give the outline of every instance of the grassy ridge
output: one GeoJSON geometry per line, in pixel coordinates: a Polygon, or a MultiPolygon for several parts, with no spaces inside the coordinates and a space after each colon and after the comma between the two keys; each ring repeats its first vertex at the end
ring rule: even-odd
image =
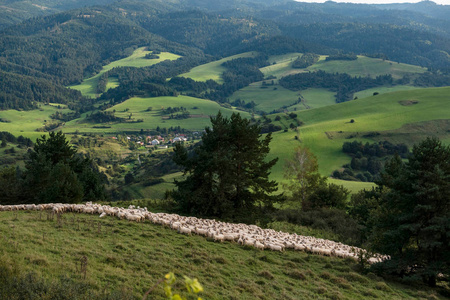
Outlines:
{"type": "Polygon", "coordinates": [[[196,81],[206,81],[210,79],[215,81],[222,85],[223,81],[220,75],[227,69],[221,65],[227,61],[234,59],[248,57],[253,57],[257,55],[257,52],[248,52],[232,56],[231,56],[215,61],[195,67],[188,72],[183,74],[179,75],[181,77],[190,78],[196,81]]]}
{"type": "MultiPolygon", "coordinates": [[[[135,50],[131,56],[115,61],[103,67],[99,73],[92,77],[84,80],[81,84],[77,85],[70,86],[70,88],[78,90],[85,96],[91,97],[93,98],[98,97],[97,88],[98,81],[102,74],[116,67],[145,67],[153,65],[165,60],[176,60],[181,56],[167,52],[161,52],[158,59],[148,59],[144,58],[145,55],[152,53],[152,51],[148,51],[146,47],[142,47],[135,50]]],[[[117,80],[113,78],[108,79],[107,89],[117,87],[117,80]]]]}
{"type": "MultiPolygon", "coordinates": [[[[444,119],[448,119],[448,111],[450,111],[450,103],[448,99],[450,87],[440,88],[421,89],[410,91],[403,91],[370,97],[330,106],[298,112],[298,118],[306,124],[297,131],[281,132],[274,133],[271,145],[271,157],[280,157],[279,161],[272,171],[273,179],[282,180],[284,159],[290,156],[294,148],[300,144],[308,147],[318,156],[320,172],[324,175],[330,175],[332,171],[339,168],[344,164],[350,162],[349,157],[341,152],[342,144],[346,141],[353,141],[349,137],[353,135],[357,140],[373,142],[373,140],[363,137],[364,133],[376,131],[380,132],[397,129],[407,124],[444,119]],[[402,105],[400,101],[416,100],[418,104],[402,105]],[[297,134],[299,140],[294,139],[297,134]],[[350,124],[351,119],[356,121],[350,124]]],[[[435,134],[432,126],[427,128],[429,136],[435,134]]],[[[403,140],[409,145],[417,141],[403,140]]],[[[412,133],[411,127],[402,127],[412,133]]],[[[287,122],[283,115],[282,122],[287,122]]],[[[419,126],[416,130],[424,129],[419,126]]],[[[355,186],[356,182],[351,184],[355,186]]]]}
{"type": "MultiPolygon", "coordinates": [[[[158,225],[147,223],[140,224],[109,217],[101,219],[97,216],[77,214],[64,214],[62,221],[47,220],[46,213],[32,212],[1,212],[0,217],[0,259],[7,264],[16,266],[24,272],[35,272],[39,278],[55,281],[62,275],[87,284],[92,291],[90,294],[104,295],[112,291],[124,291],[132,299],[141,299],[144,293],[169,271],[197,278],[204,287],[203,299],[312,299],[322,298],[345,299],[414,299],[431,296],[435,299],[440,297],[435,291],[419,286],[407,286],[383,280],[373,274],[363,275],[357,272],[355,264],[347,260],[312,255],[302,252],[287,251],[283,253],[256,250],[229,243],[216,243],[199,236],[184,236],[158,225]],[[80,260],[83,256],[87,257],[86,280],[80,272],[80,260]]],[[[163,299],[163,292],[160,286],[151,295],[151,299],[163,299]]]]}
{"type": "MultiPolygon", "coordinates": [[[[202,130],[210,124],[209,115],[216,115],[219,110],[226,116],[230,116],[234,110],[221,107],[217,102],[191,97],[181,95],[177,97],[131,98],[123,102],[108,109],[108,111],[116,111],[115,116],[120,117],[127,118],[131,112],[133,119],[143,119],[143,122],[135,123],[126,123],[104,124],[87,123],[76,120],[67,123],[62,131],[71,132],[78,130],[84,132],[95,132],[110,133],[126,131],[138,131],[141,129],[155,129],[157,126],[166,128],[179,126],[189,130],[202,130]],[[171,107],[182,107],[188,108],[187,109],[193,117],[186,119],[168,119],[169,115],[162,115],[162,110],[171,107]],[[106,125],[112,128],[92,128],[99,125],[106,125]],[[152,107],[152,111],[147,111],[148,107],[152,107]]],[[[249,113],[241,112],[245,117],[249,117],[249,113]]]]}
{"type": "Polygon", "coordinates": [[[288,53],[290,54],[276,55],[270,56],[268,60],[269,60],[270,65],[266,67],[260,69],[262,73],[263,73],[265,77],[274,76],[278,79],[282,77],[290,74],[294,74],[300,72],[304,72],[304,69],[296,69],[292,68],[292,64],[297,58],[302,56],[302,53],[288,53]]]}
{"type": "Polygon", "coordinates": [[[316,71],[320,70],[331,73],[347,73],[352,76],[366,76],[375,77],[380,75],[391,74],[394,79],[398,79],[407,74],[422,73],[426,72],[428,70],[422,67],[378,59],[362,56],[358,56],[358,60],[352,60],[348,61],[342,60],[331,60],[333,61],[320,60],[315,64],[307,68],[308,71],[316,71]]]}
{"type": "Polygon", "coordinates": [[[63,112],[70,112],[70,110],[64,107],[66,105],[61,105],[62,109],[58,109],[56,105],[41,105],[40,109],[28,111],[8,110],[0,111],[0,118],[10,121],[6,123],[2,122],[0,124],[0,131],[7,131],[11,133],[16,136],[22,135],[31,139],[34,141],[44,133],[41,132],[36,132],[35,130],[43,127],[46,123],[51,121],[50,116],[54,113],[58,111],[63,112]]]}
{"type": "Polygon", "coordinates": [[[299,97],[299,93],[294,91],[288,90],[277,84],[273,86],[269,86],[266,88],[262,88],[262,82],[256,82],[234,93],[230,98],[230,102],[240,99],[247,103],[253,101],[258,105],[254,108],[258,111],[263,111],[267,113],[280,108],[284,106],[290,106],[297,101],[299,97]]]}

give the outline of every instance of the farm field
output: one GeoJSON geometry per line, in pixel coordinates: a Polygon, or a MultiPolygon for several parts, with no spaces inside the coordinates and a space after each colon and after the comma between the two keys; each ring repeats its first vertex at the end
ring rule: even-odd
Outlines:
{"type": "MultiPolygon", "coordinates": [[[[157,127],[167,128],[179,126],[189,130],[202,130],[210,124],[209,116],[216,115],[219,110],[226,116],[230,116],[233,110],[222,107],[216,102],[208,100],[196,98],[181,95],[177,97],[131,98],[123,102],[108,109],[108,111],[116,111],[115,116],[119,117],[126,118],[131,114],[133,119],[142,119],[144,122],[132,123],[96,124],[83,122],[79,119],[67,122],[63,130],[65,132],[73,132],[78,129],[81,132],[87,132],[108,133],[128,131],[140,131],[140,129],[154,129],[157,127]],[[185,107],[193,117],[185,119],[168,119],[170,115],[162,115],[162,110],[171,107],[185,107]],[[92,128],[95,126],[110,126],[110,128],[92,128]],[[152,111],[147,111],[150,106],[152,111]]],[[[246,118],[251,115],[245,112],[241,112],[246,118]]]]}
{"type": "Polygon", "coordinates": [[[381,94],[399,91],[403,91],[419,89],[421,88],[407,85],[397,85],[395,86],[385,86],[377,87],[361,91],[354,93],[354,97],[357,97],[358,99],[373,96],[374,93],[378,93],[381,94]]]}
{"type": "MultiPolygon", "coordinates": [[[[33,296],[37,286],[53,286],[47,293],[61,293],[73,300],[95,295],[117,299],[141,299],[144,293],[168,272],[175,272],[179,279],[184,275],[198,279],[205,289],[200,296],[204,299],[281,299],[308,299],[326,297],[345,299],[416,299],[426,297],[441,298],[435,291],[419,285],[407,286],[378,277],[372,273],[365,275],[358,272],[358,268],[352,261],[331,257],[325,257],[289,250],[283,253],[259,250],[240,246],[234,243],[217,243],[200,236],[185,236],[167,228],[149,223],[135,223],[110,217],[100,218],[96,215],[66,213],[60,218],[48,219],[46,212],[0,212],[1,254],[0,268],[5,276],[0,279],[4,282],[19,281],[20,287],[33,296]],[[81,258],[86,258],[83,272],[80,266],[81,258]],[[30,277],[31,271],[36,275],[30,277]]],[[[150,295],[150,299],[163,299],[163,286],[158,286],[150,295]]],[[[10,282],[1,292],[5,294],[15,286],[10,282]]],[[[145,202],[136,202],[137,205],[148,206],[145,202]]],[[[176,290],[181,291],[183,285],[176,285],[176,290]]]]}
{"type": "Polygon", "coordinates": [[[300,72],[304,72],[304,69],[296,69],[292,68],[292,64],[298,57],[304,55],[301,53],[289,53],[287,54],[270,56],[268,60],[271,65],[261,68],[260,70],[266,78],[270,76],[275,76],[278,80],[282,77],[290,74],[294,74],[300,72]]]}
{"type": "Polygon", "coordinates": [[[253,57],[257,55],[257,52],[248,52],[242,53],[237,55],[226,57],[222,59],[205,64],[195,67],[188,72],[178,76],[181,77],[190,78],[196,81],[202,81],[213,80],[220,84],[224,83],[220,75],[227,69],[221,65],[227,61],[234,59],[248,57],[253,57]]]}
{"type": "MultiPolygon", "coordinates": [[[[173,53],[165,52],[158,53],[159,59],[148,59],[144,58],[146,54],[153,53],[145,49],[148,47],[142,47],[135,50],[131,56],[115,61],[103,67],[99,73],[92,77],[85,79],[81,84],[77,85],[70,86],[70,88],[78,90],[85,96],[95,98],[99,96],[96,90],[99,79],[101,75],[110,70],[116,67],[135,67],[137,68],[150,66],[158,63],[165,60],[175,60],[181,57],[173,53]]],[[[116,87],[118,84],[117,79],[113,78],[108,78],[107,89],[116,87]]]]}
{"type": "Polygon", "coordinates": [[[315,64],[305,69],[308,71],[316,71],[321,70],[330,73],[347,73],[352,76],[366,76],[375,77],[380,75],[391,74],[394,79],[398,79],[407,74],[423,73],[427,71],[427,69],[422,67],[388,61],[384,61],[380,59],[371,58],[359,55],[357,60],[346,61],[342,60],[334,60],[330,61],[320,60],[315,64]]]}
{"type": "MultiPolygon", "coordinates": [[[[230,98],[230,102],[240,99],[248,103],[254,101],[256,104],[255,111],[262,111],[268,113],[283,107],[284,106],[290,106],[296,103],[299,97],[299,93],[297,92],[288,90],[277,84],[273,86],[267,86],[266,88],[262,88],[262,82],[255,82],[244,88],[234,93],[230,98]]],[[[270,80],[266,82],[270,83],[270,80]]]]}
{"type": "Polygon", "coordinates": [[[36,129],[44,127],[44,125],[52,120],[50,117],[53,113],[58,112],[58,111],[64,113],[71,111],[61,104],[61,109],[58,109],[58,104],[54,105],[43,105],[38,109],[28,111],[8,110],[0,110],[0,118],[10,121],[8,122],[0,122],[0,131],[7,131],[11,133],[16,136],[22,135],[29,138],[34,142],[37,138],[46,133],[44,132],[37,132],[36,129]]]}
{"type": "MultiPolygon", "coordinates": [[[[333,171],[350,162],[350,158],[341,151],[343,142],[357,140],[364,142],[373,142],[374,140],[363,136],[364,134],[376,131],[382,134],[377,138],[383,138],[383,131],[404,129],[403,136],[407,138],[397,138],[396,142],[404,142],[410,146],[417,141],[409,139],[405,133],[411,133],[421,131],[423,135],[435,135],[436,131],[434,126],[427,126],[412,127],[404,125],[437,120],[448,120],[448,111],[450,111],[450,101],[448,101],[449,87],[443,88],[434,88],[395,92],[366,98],[325,107],[297,112],[298,118],[305,123],[298,131],[278,132],[274,133],[269,158],[279,157],[279,161],[272,170],[272,178],[282,182],[284,160],[292,154],[294,148],[300,145],[308,147],[318,157],[319,169],[322,174],[329,176],[333,171]],[[350,119],[354,119],[355,123],[350,123],[350,119]]],[[[448,139],[448,132],[443,129],[441,135],[448,139]]],[[[365,187],[365,183],[352,183],[352,191],[357,184],[365,187]]],[[[284,114],[280,114],[282,122],[288,122],[284,114]]]]}

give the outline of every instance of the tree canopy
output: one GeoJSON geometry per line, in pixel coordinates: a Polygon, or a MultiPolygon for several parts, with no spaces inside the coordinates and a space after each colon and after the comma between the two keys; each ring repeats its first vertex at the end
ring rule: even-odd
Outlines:
{"type": "Polygon", "coordinates": [[[79,154],[66,140],[65,135],[61,132],[50,132],[48,137],[44,135],[37,139],[34,149],[29,152],[29,159],[26,163],[26,168],[23,185],[24,191],[27,195],[28,202],[41,203],[51,202],[74,203],[84,200],[100,200],[105,198],[104,179],[98,171],[92,160],[79,154]]]}
{"type": "Polygon", "coordinates": [[[184,168],[184,173],[188,175],[185,180],[176,182],[178,189],[173,194],[176,201],[185,212],[195,213],[203,215],[235,218],[241,216],[250,217],[256,206],[260,205],[268,208],[281,197],[270,195],[277,190],[277,183],[268,179],[271,167],[276,163],[277,159],[267,161],[266,157],[269,152],[269,144],[272,137],[268,134],[262,138],[259,126],[235,113],[229,118],[224,117],[220,112],[215,117],[211,117],[212,128],[206,128],[200,144],[190,154],[181,143],[176,143],[174,161],[184,168]]]}
{"type": "Polygon", "coordinates": [[[385,265],[390,271],[404,275],[419,276],[430,285],[434,287],[439,274],[449,275],[450,266],[450,242],[448,234],[450,227],[450,147],[444,145],[436,138],[428,138],[419,144],[413,147],[412,154],[405,164],[397,155],[387,164],[379,182],[378,199],[378,205],[375,205],[370,214],[370,222],[371,234],[369,241],[374,250],[391,255],[391,259],[385,265]]]}

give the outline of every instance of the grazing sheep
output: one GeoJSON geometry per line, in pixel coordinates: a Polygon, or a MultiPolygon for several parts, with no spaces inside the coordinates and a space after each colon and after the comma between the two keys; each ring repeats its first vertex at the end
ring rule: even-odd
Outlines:
{"type": "MultiPolygon", "coordinates": [[[[127,208],[114,207],[87,202],[85,205],[81,204],[72,204],[52,203],[48,204],[0,205],[0,211],[39,210],[39,211],[46,210],[58,214],[66,212],[83,213],[99,213],[101,218],[107,215],[138,222],[148,219],[154,224],[160,224],[177,230],[181,233],[190,235],[193,232],[199,235],[205,236],[216,241],[237,241],[237,244],[251,246],[261,250],[265,248],[282,252],[286,249],[293,249],[299,251],[305,251],[320,255],[333,256],[358,260],[358,253],[365,250],[358,248],[348,246],[340,243],[322,239],[295,234],[291,234],[271,229],[262,229],[256,225],[236,224],[227,223],[214,220],[180,216],[175,214],[157,213],[152,213],[148,211],[146,207],[142,208],[131,205],[127,208]]],[[[390,259],[390,256],[377,254],[367,260],[371,264],[390,259]]]]}
{"type": "Polygon", "coordinates": [[[186,227],[180,226],[178,229],[178,233],[186,234],[187,235],[191,235],[191,229],[186,227]]]}

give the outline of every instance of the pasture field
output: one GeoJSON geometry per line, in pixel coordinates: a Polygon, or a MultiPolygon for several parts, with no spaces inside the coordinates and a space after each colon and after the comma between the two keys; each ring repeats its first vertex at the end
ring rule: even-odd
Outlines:
{"type": "Polygon", "coordinates": [[[375,77],[380,75],[391,74],[394,79],[398,79],[407,74],[423,73],[427,71],[427,69],[422,67],[389,61],[380,59],[371,58],[363,56],[358,56],[358,59],[349,61],[341,60],[334,60],[330,61],[320,60],[315,64],[307,68],[308,71],[316,71],[321,70],[330,73],[347,73],[352,76],[360,76],[367,77],[365,76],[375,77]]]}
{"type": "Polygon", "coordinates": [[[234,59],[248,57],[253,57],[257,55],[257,52],[248,52],[232,56],[226,57],[222,59],[205,64],[195,67],[188,72],[178,76],[181,77],[190,78],[196,81],[206,81],[210,79],[215,81],[220,84],[224,83],[220,75],[227,69],[221,65],[227,61],[234,59]]]}
{"type": "Polygon", "coordinates": [[[309,109],[322,107],[336,104],[335,97],[335,93],[329,91],[325,89],[314,88],[310,88],[305,90],[300,91],[300,94],[303,100],[304,101],[290,108],[294,108],[299,107],[298,109],[303,109],[307,108],[309,109]]]}
{"type": "Polygon", "coordinates": [[[266,78],[270,76],[274,76],[278,79],[284,76],[300,72],[304,72],[304,69],[296,69],[292,68],[292,64],[298,57],[304,55],[301,53],[288,53],[290,54],[276,55],[270,56],[268,60],[271,65],[261,68],[260,70],[266,78]]]}
{"type": "Polygon", "coordinates": [[[354,93],[354,97],[358,97],[358,99],[373,96],[373,93],[377,93],[381,94],[399,91],[403,91],[419,89],[421,88],[407,85],[396,85],[394,86],[384,86],[368,89],[354,93]]]}
{"type": "MultiPolygon", "coordinates": [[[[322,174],[329,176],[333,171],[350,162],[350,158],[341,151],[343,142],[357,140],[364,142],[373,142],[389,135],[387,131],[396,130],[396,143],[403,142],[411,146],[410,136],[420,131],[423,136],[436,135],[436,129],[435,125],[427,126],[417,126],[418,123],[439,120],[448,120],[448,113],[450,109],[450,102],[448,98],[450,87],[438,88],[419,89],[410,91],[402,91],[379,95],[315,109],[301,111],[297,113],[298,119],[304,122],[303,126],[299,127],[298,131],[292,130],[285,132],[277,132],[273,134],[273,139],[270,145],[271,149],[270,158],[279,157],[279,161],[272,170],[272,178],[282,182],[284,160],[292,155],[294,148],[301,145],[308,147],[318,157],[319,169],[322,174]],[[375,140],[363,135],[371,132],[379,132],[380,134],[375,140]],[[355,123],[350,123],[350,119],[354,119],[355,123]]],[[[448,129],[443,128],[438,135],[445,141],[449,139],[448,129]]],[[[282,123],[290,122],[286,114],[280,114],[282,123]]],[[[353,191],[357,185],[364,186],[368,184],[351,182],[353,191]]]]}
{"type": "Polygon", "coordinates": [[[71,111],[61,104],[62,109],[58,109],[56,105],[41,105],[39,109],[32,110],[28,111],[8,110],[0,110],[0,118],[8,120],[10,122],[0,122],[0,131],[7,131],[11,133],[17,137],[18,136],[22,135],[29,138],[34,142],[37,138],[46,133],[44,132],[38,132],[34,130],[41,128],[47,123],[52,122],[50,116],[54,113],[58,111],[64,113],[71,111]]]}
{"type": "MultiPolygon", "coordinates": [[[[257,104],[255,108],[256,111],[261,111],[266,113],[270,113],[276,110],[285,108],[290,111],[317,108],[336,104],[334,95],[336,94],[325,89],[310,88],[302,91],[292,91],[277,84],[271,85],[264,87],[261,82],[256,82],[236,92],[229,98],[231,103],[239,98],[247,103],[252,101],[257,104]],[[302,101],[303,102],[297,103],[301,97],[302,101]]],[[[271,80],[265,81],[270,84],[271,80]]]]}
{"type": "MultiPolygon", "coordinates": [[[[99,96],[96,90],[99,79],[101,75],[110,70],[116,67],[135,67],[137,68],[151,66],[165,60],[175,60],[181,57],[173,53],[165,52],[158,53],[159,59],[148,59],[144,58],[146,54],[153,52],[147,50],[147,47],[142,47],[135,50],[131,56],[115,61],[103,67],[99,73],[92,77],[85,79],[81,84],[77,85],[70,86],[70,88],[78,90],[85,96],[95,98],[99,96]]],[[[107,89],[117,87],[117,79],[113,78],[108,78],[107,89]]]]}
{"type": "Polygon", "coordinates": [[[81,132],[110,133],[129,131],[140,131],[140,129],[154,129],[158,126],[162,128],[167,128],[179,126],[189,130],[202,130],[210,124],[210,115],[216,115],[219,110],[225,115],[229,116],[234,112],[240,112],[245,117],[249,117],[250,113],[225,108],[220,106],[217,102],[180,95],[176,97],[131,98],[123,102],[108,109],[108,111],[116,111],[115,116],[124,118],[128,118],[132,113],[132,119],[142,119],[144,122],[132,123],[121,123],[105,124],[87,123],[79,119],[67,122],[63,130],[65,132],[73,132],[78,129],[81,132]],[[186,119],[169,119],[169,115],[162,115],[162,110],[171,107],[183,107],[187,109],[192,116],[186,119]],[[107,126],[111,128],[92,128],[95,126],[107,126]],[[150,106],[152,111],[147,111],[150,106]]]}
{"type": "MultiPolygon", "coordinates": [[[[289,90],[277,84],[268,86],[262,89],[262,82],[255,82],[244,88],[234,93],[230,98],[230,102],[240,99],[248,103],[254,101],[257,105],[255,108],[256,111],[262,111],[268,113],[283,107],[284,106],[290,106],[296,103],[299,97],[299,92],[289,90]]],[[[266,82],[270,83],[270,79],[266,82]]]]}
{"type": "MultiPolygon", "coordinates": [[[[60,218],[48,219],[47,214],[34,211],[0,212],[0,269],[5,276],[0,277],[2,295],[16,291],[19,282],[20,292],[36,297],[39,290],[47,287],[47,294],[72,299],[106,299],[142,299],[142,295],[169,272],[175,272],[181,282],[182,274],[198,279],[205,289],[200,296],[204,299],[311,299],[323,298],[344,299],[416,299],[421,298],[444,299],[434,290],[417,284],[408,286],[379,277],[372,273],[365,275],[359,272],[355,263],[349,260],[309,254],[290,250],[282,253],[243,247],[233,243],[217,243],[200,236],[186,236],[164,227],[147,222],[135,223],[110,217],[100,218],[96,215],[66,213],[60,218]],[[84,257],[86,262],[81,268],[81,261],[84,257]]],[[[150,295],[148,299],[165,299],[162,286],[157,286],[150,295]]],[[[176,284],[175,291],[184,289],[182,284],[176,284]]],[[[143,201],[140,206],[149,206],[143,201]]]]}

